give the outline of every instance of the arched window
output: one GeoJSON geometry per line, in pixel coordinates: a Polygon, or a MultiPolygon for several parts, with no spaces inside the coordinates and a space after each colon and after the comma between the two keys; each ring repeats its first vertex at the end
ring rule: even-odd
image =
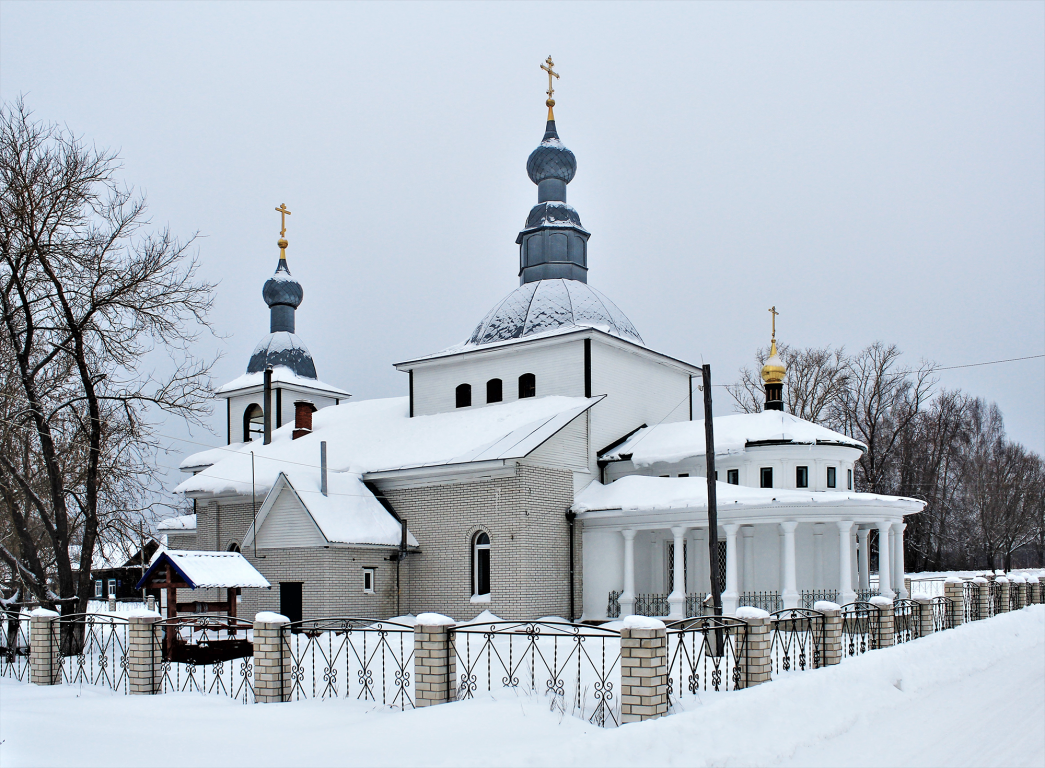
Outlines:
{"type": "Polygon", "coordinates": [[[235,542],[233,542],[228,545],[227,552],[241,552],[241,547],[235,542]]]}
{"type": "Polygon", "coordinates": [[[462,384],[457,386],[455,391],[456,395],[456,408],[469,407],[471,404],[471,386],[468,384],[462,384]]]}
{"type": "Polygon", "coordinates": [[[531,373],[527,373],[520,376],[518,381],[519,387],[519,399],[527,398],[536,396],[536,382],[535,375],[531,373]]]}
{"type": "Polygon", "coordinates": [[[502,380],[498,378],[495,378],[488,381],[486,385],[486,402],[491,403],[502,402],[502,380]]]}
{"type": "Polygon", "coordinates": [[[254,439],[254,435],[264,436],[264,412],[260,405],[254,403],[247,407],[244,413],[243,420],[243,442],[248,442],[254,439]]]}
{"type": "Polygon", "coordinates": [[[473,595],[477,597],[490,594],[490,540],[487,533],[480,531],[473,537],[473,551],[472,555],[473,567],[472,579],[473,595]]]}

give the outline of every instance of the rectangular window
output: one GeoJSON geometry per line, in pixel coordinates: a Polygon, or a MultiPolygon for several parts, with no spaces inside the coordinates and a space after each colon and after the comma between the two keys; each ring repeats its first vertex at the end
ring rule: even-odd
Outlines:
{"type": "Polygon", "coordinates": [[[715,478],[714,478],[716,482],[718,481],[719,477],[718,471],[716,469],[715,474],[715,478]]]}
{"type": "Polygon", "coordinates": [[[95,580],[95,598],[103,598],[103,580],[95,580]]]}
{"type": "MultiPolygon", "coordinates": [[[[689,477],[689,473],[679,473],[678,477],[681,478],[685,477],[689,477]]],[[[717,478],[717,472],[716,474],[716,480],[717,478]]]]}
{"type": "Polygon", "coordinates": [[[836,488],[836,467],[827,467],[827,488],[836,488]]]}
{"type": "MultiPolygon", "coordinates": [[[[667,544],[667,556],[666,560],[667,568],[667,590],[669,593],[674,591],[674,542],[670,540],[667,544]]],[[[683,539],[683,572],[684,580],[688,585],[688,541],[683,539]]]]}
{"type": "Polygon", "coordinates": [[[376,569],[372,568],[363,568],[363,589],[364,593],[371,594],[375,592],[375,573],[376,569]]]}
{"type": "Polygon", "coordinates": [[[661,475],[658,477],[664,478],[668,478],[671,476],[666,474],[665,475],[661,475]]]}
{"type": "Polygon", "coordinates": [[[739,469],[731,469],[727,471],[727,484],[739,485],[739,469]]]}
{"type": "Polygon", "coordinates": [[[773,471],[772,467],[764,467],[760,469],[761,488],[773,488],[773,471]]]}
{"type": "Polygon", "coordinates": [[[808,466],[798,466],[796,469],[796,488],[808,488],[808,466]]]}
{"type": "Polygon", "coordinates": [[[111,597],[116,595],[116,590],[117,584],[116,579],[108,579],[108,593],[111,597]]]}
{"type": "Polygon", "coordinates": [[[849,490],[853,490],[853,472],[850,468],[847,472],[847,481],[849,490]]]}
{"type": "Polygon", "coordinates": [[[725,585],[727,566],[727,541],[718,540],[718,564],[717,573],[720,590],[725,592],[725,585]]]}

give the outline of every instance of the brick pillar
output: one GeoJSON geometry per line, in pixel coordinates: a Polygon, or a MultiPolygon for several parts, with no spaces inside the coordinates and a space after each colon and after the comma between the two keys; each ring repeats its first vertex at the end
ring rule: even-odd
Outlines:
{"type": "Polygon", "coordinates": [[[878,648],[885,648],[894,646],[895,631],[893,602],[889,599],[881,596],[874,596],[869,602],[874,605],[879,609],[879,617],[878,648]]]}
{"type": "Polygon", "coordinates": [[[910,577],[905,576],[903,580],[906,593],[909,600],[912,593],[911,591],[912,587],[912,581],[910,577]]]}
{"type": "Polygon", "coordinates": [[[1042,602],[1041,593],[1041,584],[1033,577],[1029,577],[1028,586],[1028,604],[1038,604],[1042,602]]]}
{"type": "Polygon", "coordinates": [[[36,608],[30,614],[30,682],[39,685],[52,685],[60,682],[60,671],[61,659],[57,636],[58,632],[57,620],[60,616],[57,612],[42,608],[36,608]]]}
{"type": "Polygon", "coordinates": [[[927,637],[933,633],[932,600],[929,596],[922,594],[918,594],[911,598],[917,604],[918,612],[918,637],[927,637]]]}
{"type": "Polygon", "coordinates": [[[668,706],[667,687],[667,646],[665,625],[659,620],[635,616],[625,618],[621,633],[621,723],[628,723],[654,719],[666,714],[668,706]]]}
{"type": "Polygon", "coordinates": [[[995,581],[1001,585],[999,601],[1000,605],[996,605],[996,614],[1004,613],[1009,611],[1009,605],[1011,584],[1007,578],[1003,576],[998,576],[995,581]]]}
{"type": "Polygon", "coordinates": [[[977,586],[977,596],[978,616],[980,620],[989,617],[990,603],[989,596],[990,582],[985,578],[981,577],[977,577],[972,580],[977,586]]]}
{"type": "Polygon", "coordinates": [[[1037,602],[1041,603],[1045,603],[1045,575],[1043,575],[1038,577],[1037,602]]]}
{"type": "Polygon", "coordinates": [[[963,622],[963,580],[958,577],[949,577],[945,580],[944,587],[944,596],[950,600],[951,620],[951,625],[958,628],[963,622]]]}
{"type": "Polygon", "coordinates": [[[840,664],[842,656],[842,623],[841,608],[836,604],[824,601],[815,603],[814,610],[820,611],[825,615],[824,630],[824,665],[830,665],[840,664]]]}
{"type": "Polygon", "coordinates": [[[156,611],[139,610],[129,613],[127,660],[128,692],[132,695],[142,695],[159,693],[162,676],[162,637],[154,637],[154,624],[161,619],[161,615],[156,611]]]}
{"type": "Polygon", "coordinates": [[[265,703],[289,701],[292,693],[291,667],[291,656],[284,647],[284,635],[290,620],[286,617],[273,612],[261,612],[255,615],[253,626],[253,659],[254,699],[256,703],[265,703]]]}
{"type": "Polygon", "coordinates": [[[434,613],[423,613],[418,616],[414,629],[414,671],[415,707],[423,707],[454,701],[456,697],[456,652],[450,640],[450,630],[456,624],[452,618],[434,613]]]}
{"type": "Polygon", "coordinates": [[[750,687],[771,680],[771,642],[772,638],[770,614],[766,611],[751,607],[742,607],[737,610],[738,616],[747,623],[747,634],[745,656],[746,687],[750,687]]]}
{"type": "Polygon", "coordinates": [[[1020,608],[1022,608],[1029,604],[1028,585],[1025,580],[1018,584],[1019,592],[1018,604],[1020,608]]]}

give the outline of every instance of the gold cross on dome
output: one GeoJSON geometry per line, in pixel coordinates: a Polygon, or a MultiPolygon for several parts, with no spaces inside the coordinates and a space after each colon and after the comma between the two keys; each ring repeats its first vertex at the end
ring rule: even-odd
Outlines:
{"type": "Polygon", "coordinates": [[[281,231],[280,233],[281,237],[285,237],[285,219],[286,215],[291,215],[291,213],[286,207],[285,203],[281,203],[279,207],[275,208],[276,212],[281,212],[281,231]]]}
{"type": "Polygon", "coordinates": [[[775,341],[775,320],[777,315],[779,314],[774,306],[767,310],[771,313],[772,317],[772,337],[775,341]]]}
{"type": "Polygon", "coordinates": [[[552,106],[553,102],[552,98],[554,93],[553,82],[553,77],[557,79],[561,76],[553,70],[554,64],[551,55],[546,59],[546,63],[541,65],[541,69],[544,70],[548,73],[549,87],[547,93],[549,102],[548,106],[552,106]]]}

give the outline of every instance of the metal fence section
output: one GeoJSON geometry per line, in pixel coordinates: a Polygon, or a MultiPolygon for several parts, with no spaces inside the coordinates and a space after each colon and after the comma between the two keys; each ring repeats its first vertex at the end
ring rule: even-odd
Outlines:
{"type": "Polygon", "coordinates": [[[748,629],[746,622],[737,619],[714,617],[700,617],[671,623],[667,626],[668,690],[669,704],[673,707],[684,703],[687,695],[698,697],[701,691],[724,691],[741,689],[747,686],[746,661],[748,629]]]}
{"type": "Polygon", "coordinates": [[[281,653],[290,659],[290,685],[289,696],[290,700],[340,698],[369,701],[403,709],[415,707],[413,671],[414,628],[409,625],[366,618],[336,617],[296,622],[285,626],[282,633],[281,653]]]}
{"type": "Polygon", "coordinates": [[[980,619],[980,606],[977,585],[970,581],[964,581],[962,585],[963,613],[963,624],[980,619]]]}
{"type": "Polygon", "coordinates": [[[839,593],[838,590],[803,590],[801,593],[802,607],[808,609],[813,609],[816,602],[821,601],[837,602],[839,593]]]}
{"type": "Polygon", "coordinates": [[[921,594],[930,597],[944,596],[945,584],[945,577],[940,577],[911,579],[911,594],[921,594]]]}
{"type": "Polygon", "coordinates": [[[739,595],[738,602],[738,606],[748,606],[758,608],[766,611],[772,613],[783,609],[783,604],[781,596],[779,592],[746,592],[739,595]]]}
{"type": "Polygon", "coordinates": [[[620,618],[620,611],[619,596],[624,593],[621,591],[614,590],[609,592],[607,608],[607,618],[620,618]]]}
{"type": "Polygon", "coordinates": [[[449,629],[451,653],[455,654],[457,679],[454,699],[461,700],[471,698],[481,692],[489,693],[509,689],[550,698],[552,707],[563,713],[567,712],[602,727],[620,724],[620,636],[618,632],[597,627],[555,622],[496,622],[462,625],[449,629]]]}
{"type": "Polygon", "coordinates": [[[771,660],[774,674],[791,671],[799,671],[818,668],[824,665],[825,617],[823,613],[809,609],[796,608],[780,610],[771,614],[772,624],[771,660]]]}
{"type": "Polygon", "coordinates": [[[877,648],[879,643],[880,611],[878,607],[868,602],[857,601],[841,607],[842,625],[842,658],[856,656],[877,648]]]}
{"type": "Polygon", "coordinates": [[[894,603],[894,643],[898,644],[916,639],[920,636],[920,608],[918,603],[908,599],[896,599],[894,603]]]}
{"type": "Polygon", "coordinates": [[[856,590],[856,601],[861,602],[867,602],[873,597],[880,596],[879,588],[875,587],[873,588],[856,590]]]}
{"type": "Polygon", "coordinates": [[[29,672],[30,634],[30,621],[28,613],[22,613],[17,609],[3,612],[3,635],[0,639],[3,644],[0,648],[0,677],[6,677],[28,682],[30,677],[29,672]]]}
{"type": "Polygon", "coordinates": [[[1008,611],[1014,611],[1019,610],[1019,600],[1020,584],[1017,582],[1010,582],[1009,587],[1009,594],[1008,611]]]}
{"type": "Polygon", "coordinates": [[[987,618],[995,616],[1001,611],[1002,605],[1002,585],[994,580],[988,581],[988,596],[987,615],[980,618],[987,618]]]}
{"type": "Polygon", "coordinates": [[[51,631],[53,642],[61,651],[58,668],[54,670],[55,681],[70,684],[85,684],[102,686],[126,693],[128,688],[127,669],[128,632],[129,622],[126,618],[114,615],[88,613],[65,616],[51,622],[51,631]]]}
{"type": "Polygon", "coordinates": [[[252,623],[233,617],[217,615],[182,615],[153,623],[154,656],[157,645],[162,649],[162,660],[157,689],[159,693],[191,691],[207,694],[225,695],[248,704],[254,702],[252,623]]]}
{"type": "MultiPolygon", "coordinates": [[[[634,614],[649,617],[665,617],[670,614],[669,593],[636,594],[634,605],[634,614]]],[[[685,609],[686,617],[697,617],[714,613],[708,603],[708,595],[701,593],[686,593],[685,609]]],[[[621,617],[621,610],[619,601],[622,591],[614,590],[609,592],[607,607],[607,617],[612,619],[621,617]]]]}

